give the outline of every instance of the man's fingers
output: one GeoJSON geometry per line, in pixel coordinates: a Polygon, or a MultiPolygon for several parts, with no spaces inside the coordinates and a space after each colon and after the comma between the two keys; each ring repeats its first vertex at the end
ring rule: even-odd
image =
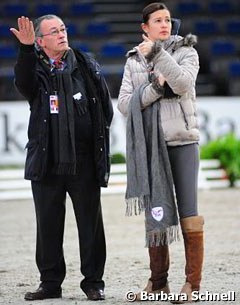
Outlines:
{"type": "Polygon", "coordinates": [[[19,31],[14,28],[10,28],[10,30],[18,39],[19,31]]]}
{"type": "Polygon", "coordinates": [[[12,28],[10,28],[10,30],[17,38],[22,44],[26,44],[29,45],[34,43],[35,37],[33,22],[29,20],[29,18],[24,16],[20,16],[17,21],[18,25],[18,29],[12,28]]]}
{"type": "Polygon", "coordinates": [[[18,17],[18,25],[19,31],[25,30],[24,29],[24,17],[20,17],[19,19],[18,17]]]}
{"type": "Polygon", "coordinates": [[[29,23],[29,28],[31,32],[34,32],[34,28],[33,23],[31,20],[29,23]]]}
{"type": "Polygon", "coordinates": [[[32,23],[29,19],[28,17],[23,16],[19,18],[18,19],[18,26],[20,31],[25,31],[30,29],[31,27],[31,23],[32,23]]]}
{"type": "Polygon", "coordinates": [[[31,21],[26,17],[25,22],[25,28],[26,30],[31,32],[33,29],[33,22],[31,21]]]}

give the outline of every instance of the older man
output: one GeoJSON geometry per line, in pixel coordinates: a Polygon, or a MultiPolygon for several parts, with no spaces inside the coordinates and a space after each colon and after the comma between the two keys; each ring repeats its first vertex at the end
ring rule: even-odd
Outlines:
{"type": "Polygon", "coordinates": [[[84,276],[80,286],[90,300],[101,300],[105,298],[103,277],[106,255],[106,248],[100,198],[100,186],[106,187],[108,182],[110,165],[109,158],[109,127],[112,119],[113,113],[110,95],[97,63],[85,53],[75,51],[69,47],[66,27],[64,23],[57,15],[45,15],[36,20],[35,25],[26,17],[18,17],[18,29],[10,29],[20,42],[19,54],[15,68],[15,83],[19,91],[29,102],[31,111],[28,132],[27,155],[25,167],[25,178],[31,180],[32,190],[36,213],[37,229],[36,261],[40,274],[40,285],[36,291],[26,293],[25,300],[37,300],[51,298],[59,298],[63,295],[61,286],[66,274],[66,269],[63,251],[63,241],[66,194],[68,193],[72,201],[78,229],[82,275],[84,276]]]}

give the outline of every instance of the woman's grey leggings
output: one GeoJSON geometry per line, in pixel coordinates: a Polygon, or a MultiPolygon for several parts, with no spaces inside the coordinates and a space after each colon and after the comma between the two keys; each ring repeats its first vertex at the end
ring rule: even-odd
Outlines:
{"type": "Polygon", "coordinates": [[[179,217],[182,218],[198,215],[197,200],[198,181],[199,161],[199,144],[188,144],[190,145],[176,146],[175,147],[169,146],[167,147],[172,170],[178,209],[179,217]]]}

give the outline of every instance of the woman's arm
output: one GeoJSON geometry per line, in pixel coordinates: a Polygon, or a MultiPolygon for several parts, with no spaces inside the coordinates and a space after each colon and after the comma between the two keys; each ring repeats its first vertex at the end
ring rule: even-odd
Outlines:
{"type": "MultiPolygon", "coordinates": [[[[148,81],[148,71],[143,72],[141,71],[136,71],[136,62],[133,58],[129,58],[126,63],[123,76],[122,82],[118,99],[118,109],[123,115],[127,116],[128,112],[128,107],[134,90],[144,83],[148,81]],[[133,77],[136,77],[135,82],[135,86],[133,81],[133,77]]],[[[143,109],[150,105],[162,96],[158,89],[156,91],[150,82],[145,88],[142,95],[142,101],[141,101],[143,109]]]]}
{"type": "Polygon", "coordinates": [[[199,69],[199,60],[198,55],[196,50],[192,47],[185,46],[180,48],[175,52],[180,52],[178,64],[176,61],[170,54],[163,49],[155,56],[153,60],[154,64],[154,72],[156,76],[161,74],[165,79],[168,84],[174,93],[179,95],[183,95],[191,89],[195,84],[197,76],[199,69]]]}

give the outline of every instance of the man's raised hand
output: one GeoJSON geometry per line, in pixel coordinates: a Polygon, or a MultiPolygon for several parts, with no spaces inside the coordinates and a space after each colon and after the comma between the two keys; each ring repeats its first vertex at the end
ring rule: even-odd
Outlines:
{"type": "Polygon", "coordinates": [[[17,38],[20,42],[21,43],[26,45],[30,45],[34,44],[35,40],[35,34],[33,24],[33,22],[28,19],[30,18],[26,17],[23,16],[18,18],[18,29],[12,28],[10,28],[10,30],[17,38]]]}

